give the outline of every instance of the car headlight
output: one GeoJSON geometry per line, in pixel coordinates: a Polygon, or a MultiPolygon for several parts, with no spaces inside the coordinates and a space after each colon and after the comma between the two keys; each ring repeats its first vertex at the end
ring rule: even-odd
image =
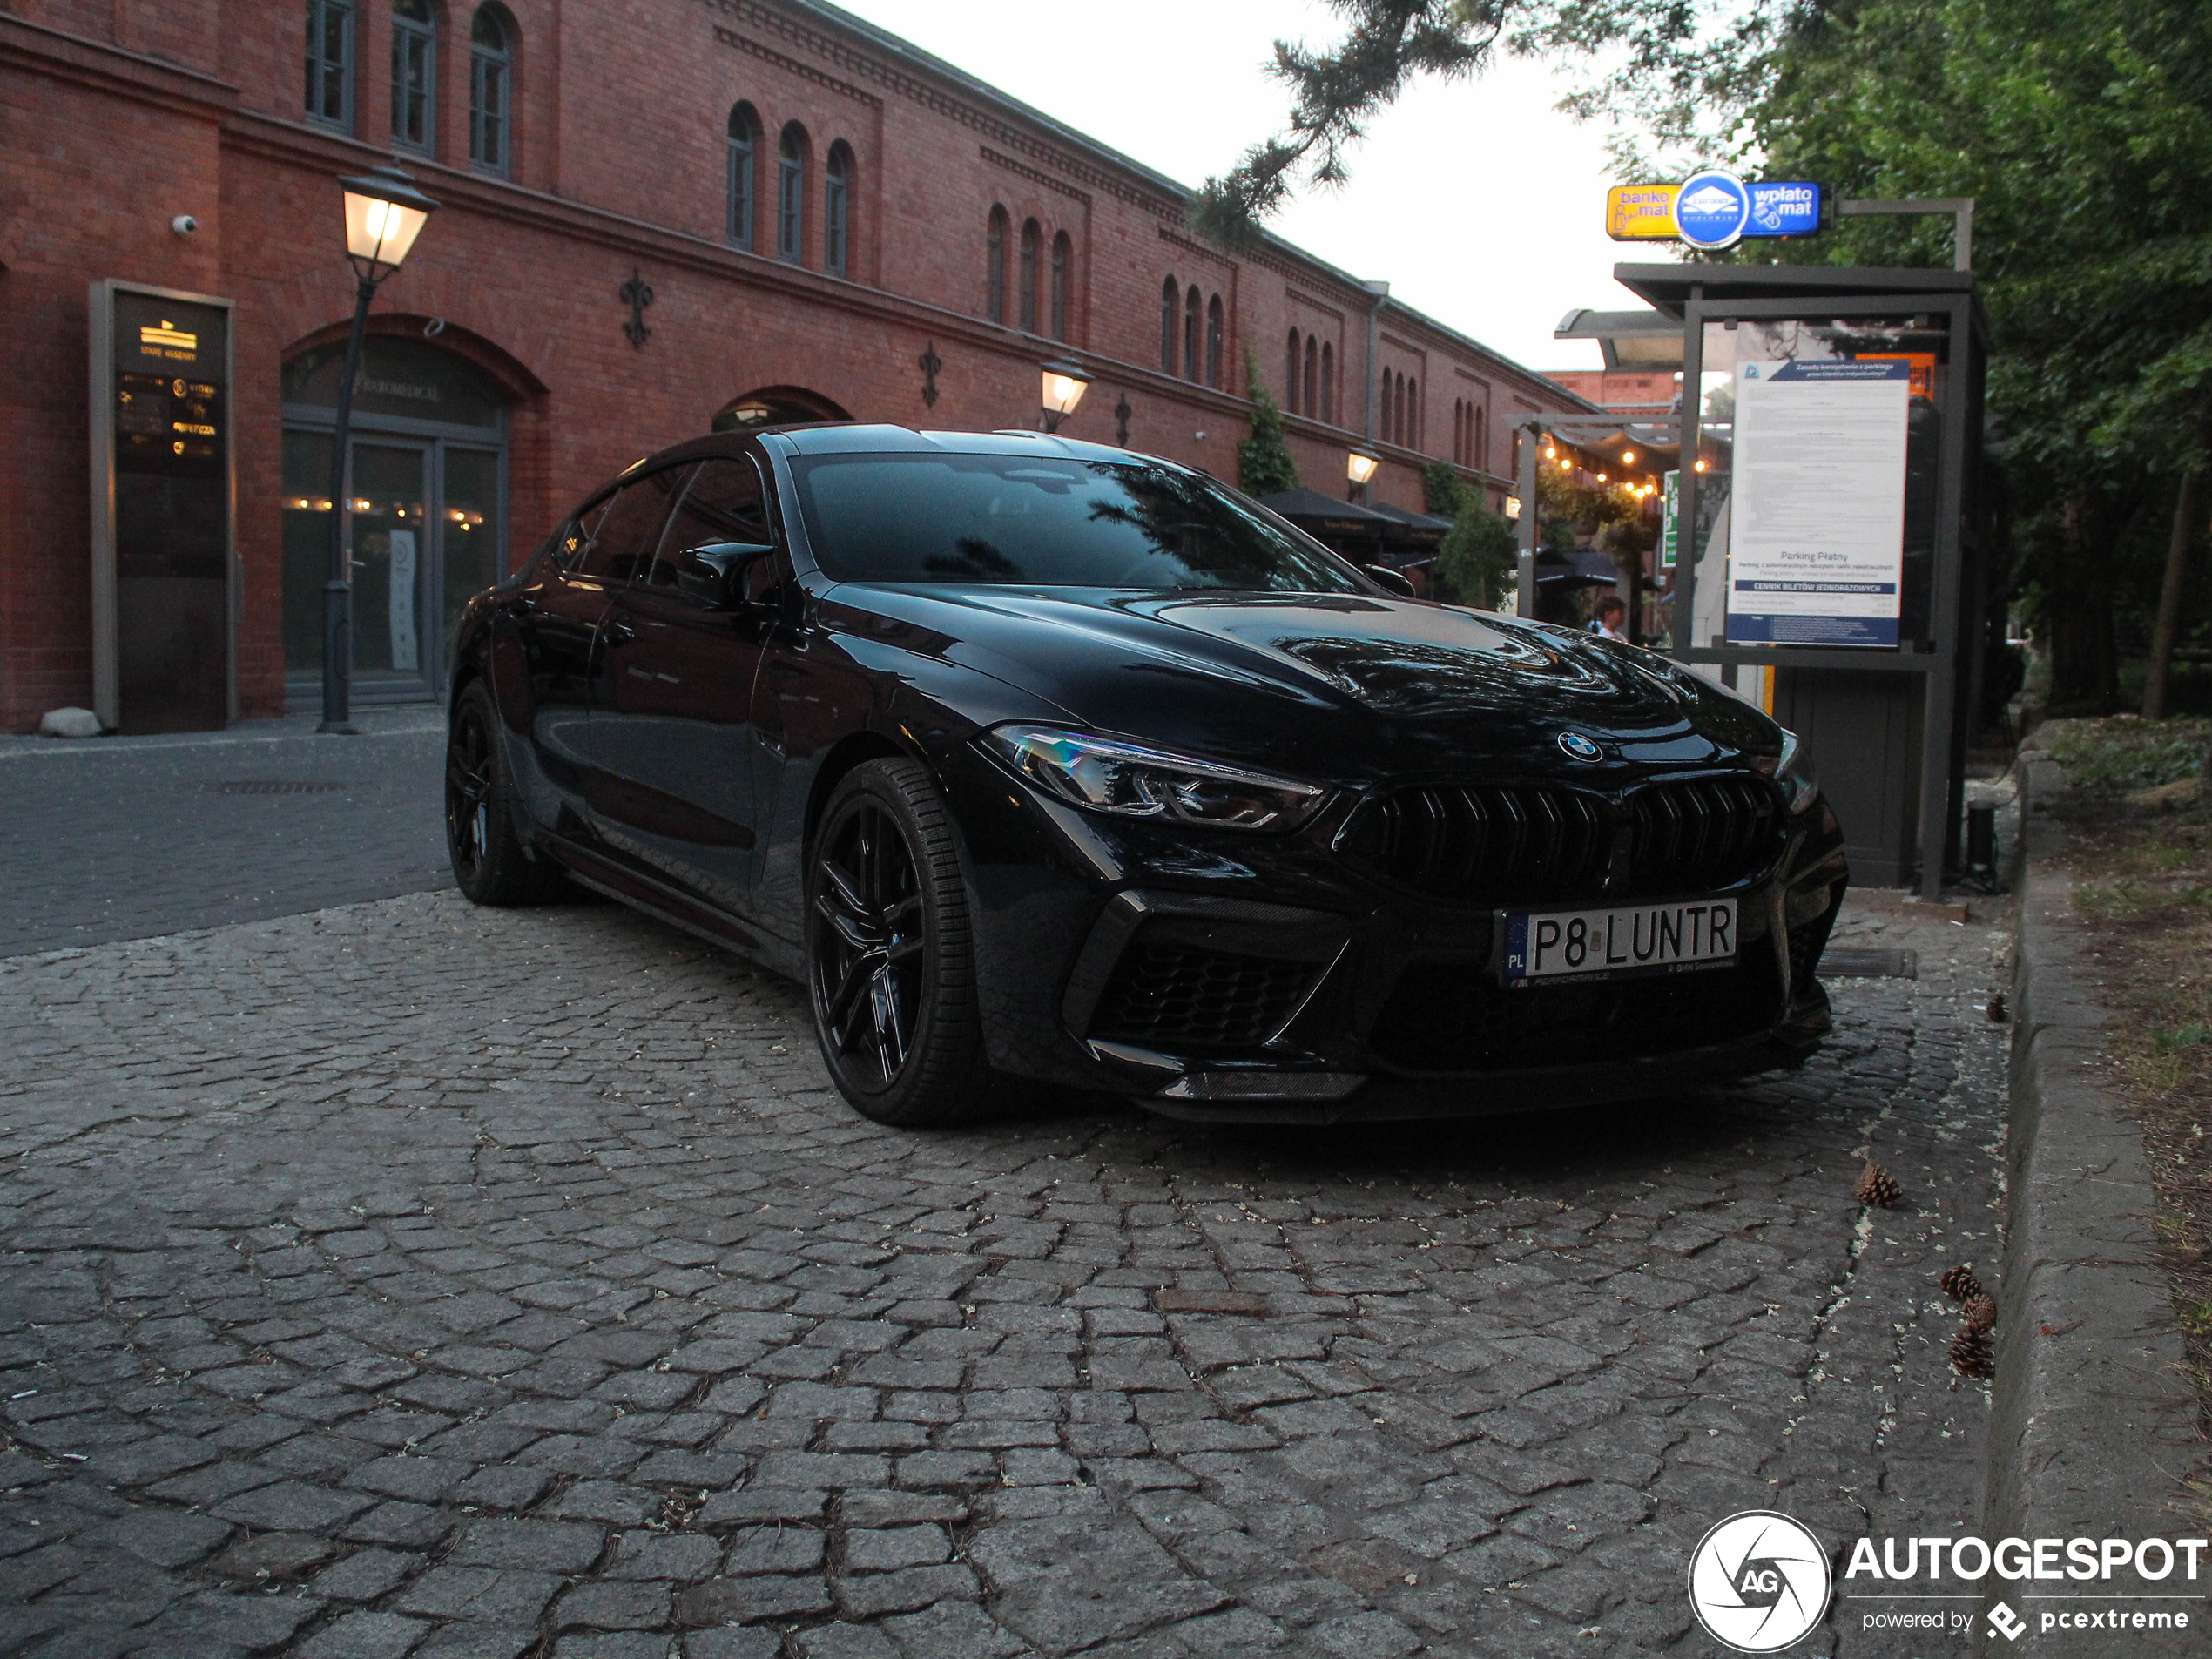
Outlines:
{"type": "Polygon", "coordinates": [[[1013,725],[993,728],[980,740],[1034,788],[1079,807],[1129,817],[1157,818],[1188,825],[1261,831],[1289,831],[1310,819],[1330,792],[1319,786],[1088,733],[1047,726],[1013,725]]]}
{"type": "Polygon", "coordinates": [[[1817,774],[1810,753],[1795,733],[1784,729],[1782,733],[1783,744],[1779,757],[1759,757],[1754,763],[1759,770],[1775,777],[1783,787],[1790,813],[1797,813],[1807,811],[1821,799],[1817,774]]]}

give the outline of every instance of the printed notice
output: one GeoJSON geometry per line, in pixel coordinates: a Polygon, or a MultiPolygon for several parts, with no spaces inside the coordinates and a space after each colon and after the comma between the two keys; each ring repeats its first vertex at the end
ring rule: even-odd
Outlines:
{"type": "Polygon", "coordinates": [[[1897,647],[1899,633],[1910,364],[1900,361],[1789,360],[1739,363],[1737,374],[1727,637],[1731,643],[1897,647]]]}

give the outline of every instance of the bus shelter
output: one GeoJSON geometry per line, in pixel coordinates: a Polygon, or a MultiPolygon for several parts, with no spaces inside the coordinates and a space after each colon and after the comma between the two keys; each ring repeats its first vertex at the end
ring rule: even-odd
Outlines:
{"type": "MultiPolygon", "coordinates": [[[[1856,879],[1866,886],[1915,886],[1932,899],[1958,860],[1966,752],[1991,578],[1979,471],[1988,326],[1970,272],[1832,266],[1619,265],[1615,277],[1680,333],[1683,381],[1673,421],[1643,419],[1679,444],[1669,526],[1689,527],[1671,575],[1669,655],[1752,696],[1810,745],[1846,835],[1856,879]]],[[[1521,606],[1530,613],[1534,592],[1533,525],[1523,524],[1521,606]]],[[[1523,442],[1520,498],[1536,499],[1535,442],[1523,442]]]]}

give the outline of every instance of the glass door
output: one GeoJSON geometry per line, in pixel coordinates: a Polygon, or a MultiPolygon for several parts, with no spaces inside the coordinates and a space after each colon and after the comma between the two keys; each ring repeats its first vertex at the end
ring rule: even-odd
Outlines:
{"type": "Polygon", "coordinates": [[[428,583],[434,550],[430,498],[430,445],[357,439],[352,445],[350,536],[354,587],[354,683],[367,691],[429,686],[440,640],[428,583]]]}
{"type": "MultiPolygon", "coordinates": [[[[436,682],[444,640],[435,578],[439,540],[434,507],[435,443],[377,437],[352,442],[348,529],[352,569],[355,692],[372,700],[429,693],[436,682]]],[[[322,617],[328,563],[328,470],[331,439],[328,434],[287,431],[285,442],[285,633],[287,673],[297,682],[319,678],[322,668],[322,617]]]]}

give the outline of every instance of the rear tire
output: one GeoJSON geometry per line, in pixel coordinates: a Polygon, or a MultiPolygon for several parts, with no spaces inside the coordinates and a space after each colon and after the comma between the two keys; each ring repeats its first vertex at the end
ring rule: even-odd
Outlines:
{"type": "Polygon", "coordinates": [[[522,816],[499,736],[498,717],[488,688],[479,679],[468,685],[453,705],[446,761],[445,817],[449,854],[457,886],[470,901],[484,906],[508,907],[545,901],[566,886],[554,865],[529,857],[521,833],[522,816]]]}
{"type": "Polygon", "coordinates": [[[912,760],[885,759],[862,764],[840,781],[831,796],[808,855],[806,926],[810,997],[821,1054],[841,1094],[861,1114],[879,1123],[904,1128],[941,1123],[971,1116],[985,1104],[992,1090],[976,995],[970,898],[949,813],[927,769],[912,760]]]}

